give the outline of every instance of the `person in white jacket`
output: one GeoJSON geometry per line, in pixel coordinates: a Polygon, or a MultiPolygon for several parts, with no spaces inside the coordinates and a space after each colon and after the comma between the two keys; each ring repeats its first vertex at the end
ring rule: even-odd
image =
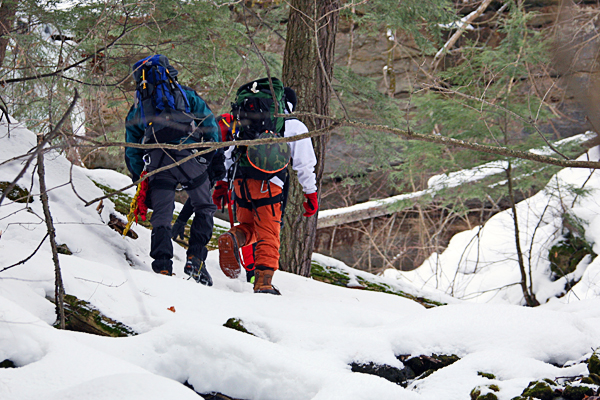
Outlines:
{"type": "MultiPolygon", "coordinates": [[[[281,294],[271,283],[274,273],[279,267],[280,230],[282,213],[281,201],[283,197],[283,189],[286,179],[283,173],[265,181],[248,178],[235,177],[234,186],[236,206],[236,217],[240,223],[219,237],[219,264],[226,276],[236,279],[241,271],[239,248],[255,243],[254,260],[255,268],[254,293],[281,294]]],[[[292,167],[297,174],[306,199],[303,205],[305,209],[304,217],[312,217],[318,211],[318,198],[315,172],[316,158],[311,139],[306,138],[297,141],[289,142],[291,153],[292,167]]],[[[308,128],[299,119],[286,119],[284,137],[291,137],[308,132],[308,128]]],[[[227,186],[224,182],[217,185],[213,194],[213,200],[218,207],[227,196],[227,186]]],[[[285,96],[289,109],[293,112],[297,103],[295,92],[290,88],[285,88],[285,96]]],[[[227,169],[233,164],[232,158],[233,146],[225,152],[227,169]]]]}

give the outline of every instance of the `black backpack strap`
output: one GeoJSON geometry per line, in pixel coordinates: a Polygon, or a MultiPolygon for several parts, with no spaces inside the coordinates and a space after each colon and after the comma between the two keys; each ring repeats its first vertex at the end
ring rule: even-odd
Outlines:
{"type": "Polygon", "coordinates": [[[271,196],[270,186],[270,182],[266,181],[269,185],[269,193],[270,197],[261,199],[252,199],[246,183],[246,179],[242,177],[242,183],[240,189],[241,197],[236,196],[235,199],[236,204],[240,207],[252,210],[256,210],[260,207],[267,206],[272,206],[273,211],[273,215],[275,215],[273,205],[279,203],[283,201],[283,194],[281,193],[275,196],[271,196]]]}
{"type": "Polygon", "coordinates": [[[289,191],[289,175],[287,172],[287,168],[284,170],[286,171],[282,193],[283,197],[282,199],[281,212],[281,219],[280,223],[282,229],[284,225],[284,219],[285,211],[288,199],[289,191]]]}

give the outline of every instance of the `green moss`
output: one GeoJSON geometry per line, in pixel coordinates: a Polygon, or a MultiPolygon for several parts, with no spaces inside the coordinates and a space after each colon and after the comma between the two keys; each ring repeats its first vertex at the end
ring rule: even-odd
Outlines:
{"type": "Polygon", "coordinates": [[[489,391],[490,389],[498,393],[499,389],[496,385],[491,385],[489,386],[479,386],[475,388],[470,392],[470,396],[471,400],[498,400],[497,397],[494,393],[489,391]],[[484,392],[484,394],[481,393],[484,392]]]}
{"type": "Polygon", "coordinates": [[[600,387],[600,375],[594,373],[590,373],[588,377],[591,381],[591,384],[599,385],[600,387]]]}
{"type": "Polygon", "coordinates": [[[234,318],[229,318],[223,326],[245,333],[249,334],[255,336],[245,328],[242,321],[240,319],[234,318]]]}
{"type": "Polygon", "coordinates": [[[117,321],[112,320],[101,313],[89,303],[74,296],[70,295],[65,295],[64,299],[65,307],[65,315],[66,329],[75,331],[88,333],[102,336],[123,337],[137,335],[134,331],[125,325],[117,321]]]}
{"type": "Polygon", "coordinates": [[[336,269],[326,266],[322,266],[318,263],[312,262],[311,265],[311,276],[313,279],[333,285],[347,287],[350,281],[350,277],[344,273],[336,269]]]}
{"type": "Polygon", "coordinates": [[[531,382],[527,388],[523,392],[521,396],[526,397],[532,397],[537,399],[546,400],[551,400],[556,397],[554,391],[551,387],[549,383],[545,381],[538,381],[536,382],[531,382]]]}
{"type": "Polygon", "coordinates": [[[595,384],[594,380],[588,376],[589,377],[584,377],[581,379],[581,383],[588,384],[595,384]]]}
{"type": "Polygon", "coordinates": [[[576,236],[570,232],[565,235],[563,240],[554,246],[549,251],[549,259],[554,281],[570,273],[574,272],[580,261],[588,254],[593,258],[597,256],[592,249],[592,245],[580,237],[576,236]]]}
{"type": "MultiPolygon", "coordinates": [[[[29,203],[34,201],[33,197],[31,197],[28,190],[18,185],[16,185],[7,193],[6,197],[10,200],[20,203],[29,203]]],[[[10,185],[12,182],[0,181],[0,195],[2,195],[10,185]]]]}
{"type": "MultiPolygon", "coordinates": [[[[113,202],[115,206],[115,210],[124,215],[128,215],[129,213],[130,205],[132,201],[132,197],[124,193],[118,193],[108,198],[113,202]]],[[[97,187],[101,189],[105,195],[116,191],[108,186],[104,185],[92,180],[97,187]]]]}
{"type": "MultiPolygon", "coordinates": [[[[346,273],[334,267],[326,266],[321,265],[315,262],[312,262],[311,267],[311,277],[316,280],[326,283],[344,287],[348,287],[350,280],[350,276],[346,273]]],[[[415,296],[393,288],[387,284],[381,283],[376,283],[363,278],[359,276],[357,280],[365,290],[381,292],[395,295],[410,299],[419,303],[428,308],[445,305],[445,303],[436,302],[425,298],[415,296]]]]}
{"type": "Polygon", "coordinates": [[[3,360],[5,361],[0,362],[0,368],[16,368],[16,366],[13,361],[12,361],[8,359],[3,360]]]}
{"type": "Polygon", "coordinates": [[[475,400],[498,400],[498,397],[493,393],[491,392],[487,393],[488,394],[478,396],[475,400]]]}
{"type": "Polygon", "coordinates": [[[568,400],[582,400],[586,396],[594,396],[594,390],[587,386],[575,386],[567,385],[563,392],[562,396],[568,400]]]}
{"type": "Polygon", "coordinates": [[[477,372],[478,375],[491,380],[496,379],[496,376],[490,373],[487,373],[479,371],[480,372],[477,372]]]}
{"type": "Polygon", "coordinates": [[[597,352],[594,352],[587,362],[588,366],[588,371],[592,374],[600,375],[600,359],[596,353],[597,352]]]}

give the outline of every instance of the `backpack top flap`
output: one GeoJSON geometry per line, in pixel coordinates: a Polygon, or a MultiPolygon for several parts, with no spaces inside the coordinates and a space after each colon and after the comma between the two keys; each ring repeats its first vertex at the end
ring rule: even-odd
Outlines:
{"type": "MultiPolygon", "coordinates": [[[[235,103],[232,103],[232,113],[239,122],[241,127],[240,134],[240,139],[253,139],[263,132],[268,131],[274,132],[282,136],[284,131],[285,121],[283,117],[275,117],[275,106],[273,100],[273,95],[270,88],[268,78],[264,78],[247,83],[237,90],[235,103]]],[[[284,113],[285,108],[284,89],[282,82],[276,78],[271,78],[274,92],[277,103],[277,110],[279,114],[284,113]]]]}
{"type": "Polygon", "coordinates": [[[145,126],[154,117],[158,115],[166,109],[176,110],[189,113],[190,109],[189,102],[185,93],[178,82],[174,79],[178,73],[176,69],[170,65],[166,56],[162,55],[153,55],[140,60],[133,65],[133,75],[136,82],[136,102],[141,105],[141,112],[142,120],[145,126]]]}

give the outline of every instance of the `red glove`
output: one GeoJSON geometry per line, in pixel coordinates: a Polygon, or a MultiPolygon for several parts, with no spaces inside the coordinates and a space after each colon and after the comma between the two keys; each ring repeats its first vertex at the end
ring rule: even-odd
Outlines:
{"type": "Polygon", "coordinates": [[[304,194],[305,198],[306,196],[307,201],[303,203],[303,205],[306,211],[303,215],[303,216],[308,217],[312,216],[317,212],[318,208],[318,197],[317,192],[313,192],[315,193],[308,194],[304,194]]]}
{"type": "Polygon", "coordinates": [[[230,200],[229,197],[228,187],[228,183],[224,181],[219,181],[216,185],[213,192],[212,196],[213,202],[217,207],[222,208],[226,207],[230,200]]]}

